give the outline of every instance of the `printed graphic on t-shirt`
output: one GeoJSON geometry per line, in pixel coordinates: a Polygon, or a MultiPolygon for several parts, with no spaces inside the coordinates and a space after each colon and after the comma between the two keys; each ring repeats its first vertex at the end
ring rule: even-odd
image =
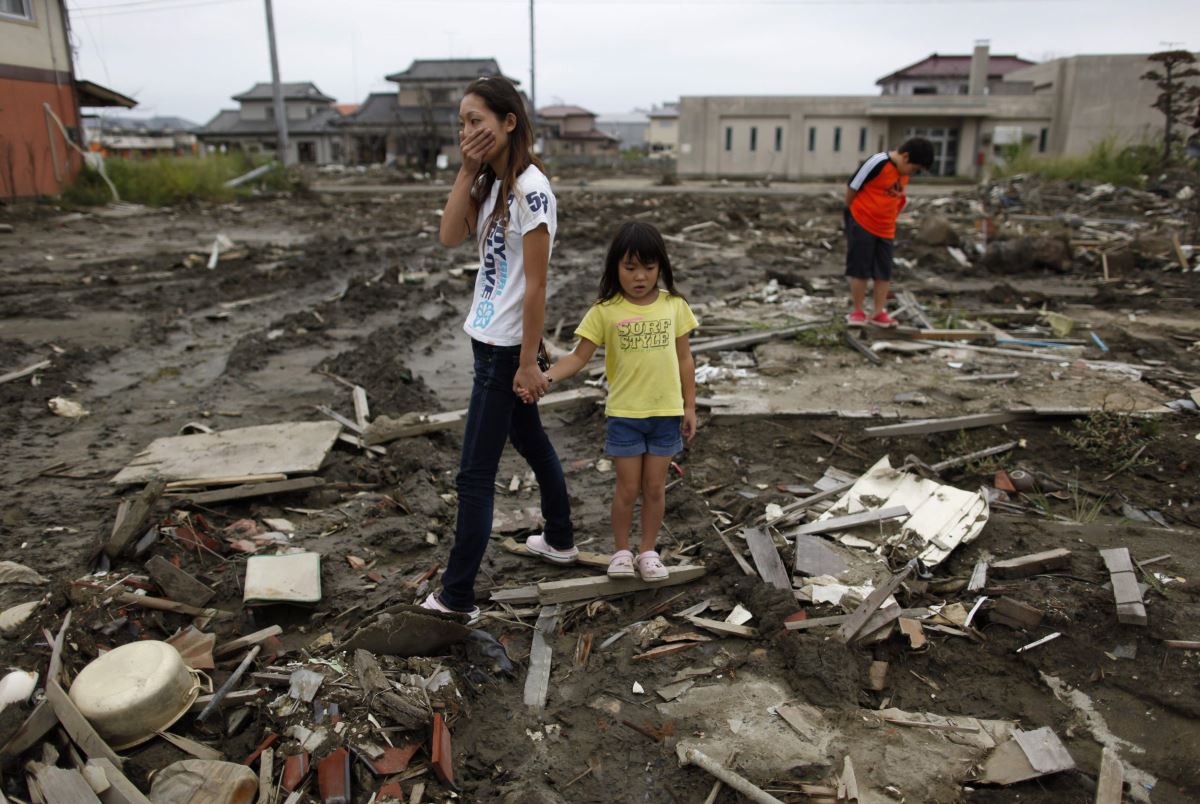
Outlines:
{"type": "Polygon", "coordinates": [[[648,320],[640,315],[617,322],[616,327],[620,352],[652,351],[666,348],[672,344],[671,330],[672,318],[652,319],[648,320]]]}
{"type": "Polygon", "coordinates": [[[528,204],[531,212],[536,213],[549,206],[549,200],[547,195],[542,192],[532,192],[524,196],[528,204]]]}
{"type": "MultiPolygon", "coordinates": [[[[483,250],[482,271],[483,285],[475,311],[472,326],[481,330],[487,329],[494,317],[496,308],[495,302],[501,297],[508,283],[509,273],[505,241],[505,222],[501,221],[493,226],[484,240],[483,250]]],[[[510,194],[508,201],[510,208],[514,197],[510,194]]]]}

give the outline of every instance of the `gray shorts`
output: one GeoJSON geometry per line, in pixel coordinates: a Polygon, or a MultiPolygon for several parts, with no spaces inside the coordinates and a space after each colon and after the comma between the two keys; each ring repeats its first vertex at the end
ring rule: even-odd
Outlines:
{"type": "Polygon", "coordinates": [[[847,244],[847,254],[845,275],[854,278],[891,281],[893,267],[893,240],[879,237],[864,229],[846,209],[844,215],[847,244]]]}

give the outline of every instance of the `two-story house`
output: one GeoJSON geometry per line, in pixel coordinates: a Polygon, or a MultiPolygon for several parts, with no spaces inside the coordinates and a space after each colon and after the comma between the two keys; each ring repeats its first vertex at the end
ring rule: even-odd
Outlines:
{"type": "MultiPolygon", "coordinates": [[[[317,164],[341,163],[344,157],[343,132],[333,124],[342,117],[334,107],[335,99],[324,94],[311,82],[290,82],[281,84],[287,124],[290,163],[317,164]]],[[[198,139],[207,146],[218,150],[241,149],[253,152],[276,150],[277,133],[272,83],[260,81],[247,91],[231,98],[240,104],[238,109],[222,110],[204,126],[195,132],[198,139]]]]}
{"type": "MultiPolygon", "coordinates": [[[[466,58],[458,59],[414,60],[406,70],[385,76],[397,85],[397,92],[372,93],[355,113],[345,117],[339,124],[347,136],[350,161],[361,164],[380,163],[402,163],[428,170],[440,165],[444,167],[458,162],[458,108],[466,87],[478,77],[503,75],[495,58],[466,58]]],[[[515,85],[521,83],[510,77],[515,85]]]]}
{"type": "Polygon", "coordinates": [[[579,106],[567,105],[542,107],[538,112],[536,125],[542,145],[542,156],[549,158],[564,157],[597,157],[614,156],[619,152],[620,139],[597,128],[596,114],[579,106]]]}
{"type": "Polygon", "coordinates": [[[0,0],[0,196],[15,198],[61,194],[81,169],[82,158],[75,146],[82,147],[80,106],[122,106],[130,109],[137,102],[100,86],[76,80],[69,40],[69,17],[63,0],[0,0]]]}

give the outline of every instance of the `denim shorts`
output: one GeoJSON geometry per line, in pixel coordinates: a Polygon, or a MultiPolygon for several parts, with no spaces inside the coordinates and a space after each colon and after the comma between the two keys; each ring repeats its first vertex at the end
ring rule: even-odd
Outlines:
{"type": "Polygon", "coordinates": [[[606,454],[615,457],[633,457],[647,454],[663,457],[671,457],[684,449],[681,433],[682,416],[662,416],[643,418],[610,417],[607,420],[606,454]]]}

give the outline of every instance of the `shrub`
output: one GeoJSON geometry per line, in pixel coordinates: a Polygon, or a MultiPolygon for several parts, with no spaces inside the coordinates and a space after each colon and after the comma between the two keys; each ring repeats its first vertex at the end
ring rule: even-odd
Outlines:
{"type": "MultiPolygon", "coordinates": [[[[124,201],[154,206],[165,206],[198,201],[222,202],[248,196],[256,186],[275,191],[295,188],[295,181],[282,167],[277,167],[255,181],[237,188],[224,187],[226,182],[251,170],[267,160],[240,153],[199,156],[160,156],[149,159],[108,158],[105,162],[106,172],[124,201]]],[[[86,167],[64,195],[64,201],[80,205],[101,205],[111,200],[111,193],[100,175],[86,167]]]]}
{"type": "Polygon", "coordinates": [[[1109,138],[1097,142],[1088,153],[1081,157],[1049,157],[1036,155],[1030,146],[1023,146],[1015,151],[997,172],[998,177],[1020,174],[1031,174],[1053,180],[1093,181],[1121,186],[1140,187],[1147,176],[1156,173],[1160,166],[1160,156],[1153,146],[1141,145],[1119,147],[1115,139],[1109,138]]]}

